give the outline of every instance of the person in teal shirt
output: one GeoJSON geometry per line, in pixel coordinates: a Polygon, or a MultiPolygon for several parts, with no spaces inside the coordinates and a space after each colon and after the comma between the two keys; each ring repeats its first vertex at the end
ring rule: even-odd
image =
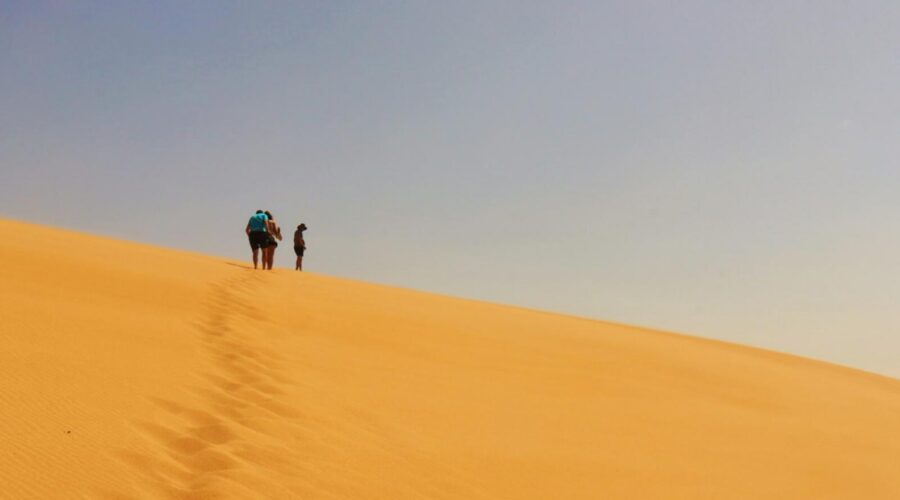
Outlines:
{"type": "Polygon", "coordinates": [[[254,269],[258,269],[258,255],[259,249],[263,249],[263,253],[269,244],[268,231],[267,232],[268,223],[268,217],[263,210],[258,210],[249,220],[245,229],[252,251],[252,258],[254,269]]]}

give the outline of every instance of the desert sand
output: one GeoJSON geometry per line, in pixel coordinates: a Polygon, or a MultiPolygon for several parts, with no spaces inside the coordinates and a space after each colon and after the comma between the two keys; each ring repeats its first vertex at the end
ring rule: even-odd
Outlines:
{"type": "MultiPolygon", "coordinates": [[[[246,263],[10,221],[0,221],[0,376],[0,498],[586,499],[900,499],[900,380],[779,353],[611,323],[454,298],[283,269],[255,271],[246,263]]],[[[281,265],[292,265],[290,251],[281,251],[281,265]]]]}

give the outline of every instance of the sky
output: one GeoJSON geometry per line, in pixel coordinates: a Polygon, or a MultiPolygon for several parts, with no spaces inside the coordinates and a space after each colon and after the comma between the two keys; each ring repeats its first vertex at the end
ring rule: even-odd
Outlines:
{"type": "MultiPolygon", "coordinates": [[[[255,209],[270,209],[288,234],[301,221],[308,225],[305,269],[331,275],[674,331],[779,350],[900,377],[900,1],[631,2],[228,2],[53,2],[0,0],[0,216],[250,261],[244,226],[255,209]]],[[[294,266],[289,243],[276,254],[276,266],[294,266]]]]}

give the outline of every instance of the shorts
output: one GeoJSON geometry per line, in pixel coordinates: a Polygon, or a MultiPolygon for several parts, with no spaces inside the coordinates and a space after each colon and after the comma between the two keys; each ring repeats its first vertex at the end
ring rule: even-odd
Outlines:
{"type": "Polygon", "coordinates": [[[294,249],[295,253],[298,257],[302,257],[304,255],[305,247],[301,246],[296,246],[295,244],[294,249]]]}
{"type": "Polygon", "coordinates": [[[269,245],[268,233],[263,231],[251,231],[248,236],[249,242],[252,250],[256,250],[260,248],[266,249],[269,245]]]}
{"type": "Polygon", "coordinates": [[[273,249],[278,247],[278,243],[275,239],[269,238],[268,241],[268,246],[272,247],[273,249]]]}

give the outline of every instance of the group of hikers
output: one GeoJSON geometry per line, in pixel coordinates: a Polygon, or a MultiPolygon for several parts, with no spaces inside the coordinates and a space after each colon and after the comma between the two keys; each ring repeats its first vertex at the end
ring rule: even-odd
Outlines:
{"type": "MultiPolygon", "coordinates": [[[[281,229],[270,211],[258,210],[250,218],[245,229],[251,247],[254,269],[258,269],[259,251],[262,250],[262,269],[272,270],[275,250],[282,239],[281,229]]],[[[308,227],[302,222],[297,228],[294,234],[294,249],[296,256],[296,263],[295,270],[302,271],[302,260],[306,246],[303,233],[308,227]]]]}

